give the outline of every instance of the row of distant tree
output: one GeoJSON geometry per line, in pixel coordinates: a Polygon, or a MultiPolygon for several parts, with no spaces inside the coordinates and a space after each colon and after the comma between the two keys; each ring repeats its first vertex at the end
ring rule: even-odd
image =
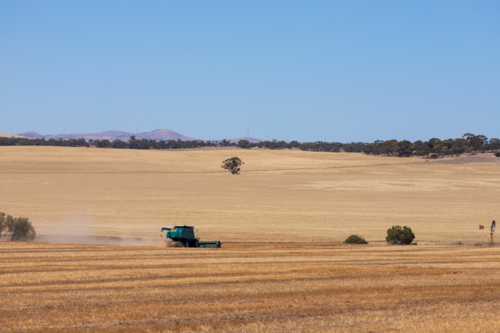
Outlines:
{"type": "Polygon", "coordinates": [[[206,141],[194,140],[190,141],[172,140],[161,140],[137,139],[132,135],[129,141],[115,140],[99,140],[71,139],[66,140],[60,139],[48,139],[0,138],[0,146],[22,145],[80,147],[114,148],[123,149],[183,149],[207,147],[235,146],[246,149],[256,148],[281,149],[298,149],[306,151],[333,152],[363,152],[367,154],[406,157],[415,155],[430,158],[435,158],[446,155],[461,155],[459,154],[500,150],[500,140],[496,138],[489,139],[483,135],[475,135],[467,132],[462,138],[442,140],[435,138],[425,141],[418,140],[414,142],[393,140],[382,141],[378,140],[373,143],[365,143],[361,142],[353,143],[327,142],[303,142],[293,141],[289,142],[273,140],[254,143],[242,139],[237,143],[232,143],[228,140],[214,141],[206,141]]]}
{"type": "Polygon", "coordinates": [[[52,139],[46,140],[45,138],[37,139],[13,138],[0,138],[0,146],[11,146],[15,145],[24,146],[50,146],[73,147],[86,147],[109,148],[134,149],[174,149],[189,148],[212,147],[218,146],[216,141],[200,141],[194,140],[190,141],[172,140],[162,140],[136,139],[135,136],[131,136],[129,141],[123,141],[118,139],[111,141],[106,139],[102,140],[95,140],[91,139],[87,141],[83,138],[77,139],[70,139],[66,140],[62,139],[52,139]]]}
{"type": "Polygon", "coordinates": [[[325,142],[320,141],[314,142],[307,142],[301,143],[297,141],[291,141],[291,142],[272,140],[274,141],[263,141],[256,143],[252,143],[246,140],[240,140],[237,144],[239,147],[248,149],[256,147],[260,148],[275,149],[290,149],[294,148],[306,151],[340,152],[342,151],[349,152],[364,152],[368,148],[368,144],[360,142],[356,143],[325,142]]]}
{"type": "Polygon", "coordinates": [[[436,158],[448,155],[474,154],[479,152],[483,153],[489,151],[493,152],[500,150],[500,139],[496,138],[489,139],[483,135],[475,135],[471,133],[467,133],[461,138],[442,140],[437,138],[433,138],[425,142],[420,140],[413,142],[406,140],[399,141],[395,140],[379,141],[369,144],[365,152],[367,154],[406,157],[414,155],[418,156],[422,156],[426,158],[436,158]]]}
{"type": "Polygon", "coordinates": [[[224,147],[235,146],[248,149],[255,147],[273,149],[289,149],[296,148],[308,151],[315,151],[338,152],[342,151],[353,152],[362,152],[366,150],[369,144],[364,143],[349,143],[347,144],[335,142],[330,143],[326,142],[302,143],[295,141],[289,142],[273,140],[254,143],[245,140],[241,140],[237,143],[232,143],[228,140],[214,141],[208,141],[194,140],[190,141],[172,140],[162,140],[136,139],[135,136],[131,136],[129,141],[123,141],[118,139],[113,141],[107,140],[100,140],[70,139],[66,140],[62,139],[43,139],[7,138],[0,138],[0,146],[11,146],[15,145],[26,146],[48,146],[81,147],[113,148],[128,149],[180,149],[210,147],[224,147]]]}

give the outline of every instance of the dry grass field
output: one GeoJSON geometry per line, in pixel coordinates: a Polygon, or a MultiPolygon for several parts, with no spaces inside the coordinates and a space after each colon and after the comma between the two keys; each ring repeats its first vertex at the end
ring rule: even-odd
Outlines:
{"type": "Polygon", "coordinates": [[[36,228],[39,241],[50,241],[56,244],[0,241],[0,331],[162,332],[167,331],[288,332],[344,331],[349,332],[500,332],[500,252],[498,247],[483,246],[489,239],[488,225],[499,215],[500,160],[488,154],[435,161],[366,156],[361,154],[229,149],[223,150],[147,151],[44,147],[0,147],[0,210],[15,216],[29,217],[36,228]],[[175,224],[194,224],[203,240],[223,240],[222,249],[191,249],[164,247],[159,228],[175,224]],[[411,226],[416,235],[417,246],[387,246],[384,241],[386,230],[395,224],[411,226]],[[220,168],[221,160],[238,155],[245,163],[240,176],[234,176],[220,168]],[[363,235],[371,244],[359,246],[339,244],[353,233],[363,235]],[[102,243],[123,245],[95,245],[74,243],[102,243]],[[479,223],[488,227],[479,231],[479,223]]]}
{"type": "Polygon", "coordinates": [[[490,156],[461,157],[450,161],[429,162],[414,158],[407,159],[367,156],[363,154],[257,150],[214,150],[152,151],[43,147],[0,147],[0,185],[0,210],[12,215],[30,217],[40,235],[68,234],[73,236],[94,235],[159,239],[161,227],[177,224],[196,225],[202,239],[217,239],[236,242],[339,242],[354,233],[363,235],[369,242],[383,242],[388,228],[395,224],[409,225],[417,235],[417,242],[445,243],[462,242],[468,243],[487,242],[488,230],[478,230],[478,224],[489,225],[494,218],[500,219],[499,196],[500,192],[500,159],[490,156]],[[236,155],[244,161],[241,175],[234,176],[220,168],[222,160],[236,155]]]}

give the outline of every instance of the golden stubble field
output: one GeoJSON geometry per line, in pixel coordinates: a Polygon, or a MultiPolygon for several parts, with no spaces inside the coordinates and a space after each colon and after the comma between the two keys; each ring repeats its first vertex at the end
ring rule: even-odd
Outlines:
{"type": "Polygon", "coordinates": [[[87,242],[90,236],[105,236],[110,238],[94,238],[99,242],[137,240],[141,246],[129,246],[0,242],[0,331],[162,332],[167,331],[289,332],[338,331],[380,332],[393,331],[434,332],[500,332],[500,252],[498,247],[476,246],[488,242],[488,230],[478,230],[478,224],[489,225],[498,215],[499,163],[490,154],[429,162],[422,160],[297,151],[229,150],[145,151],[42,147],[0,147],[0,211],[31,218],[41,239],[63,242],[87,242]],[[222,249],[197,249],[165,248],[160,237],[160,227],[193,223],[202,239],[223,240],[222,249]],[[384,244],[385,230],[395,224],[411,226],[417,236],[418,246],[389,246],[384,244]],[[238,155],[245,163],[241,176],[233,176],[219,168],[221,160],[238,155]],[[372,244],[365,246],[348,246],[339,243],[352,233],[362,234],[372,244]]]}
{"type": "Polygon", "coordinates": [[[457,242],[487,242],[487,230],[478,230],[478,224],[489,225],[493,219],[500,218],[500,164],[493,156],[463,157],[454,160],[457,164],[411,159],[366,156],[362,154],[256,150],[217,150],[147,151],[107,149],[41,147],[0,147],[0,195],[1,211],[17,216],[26,216],[35,222],[38,234],[98,235],[124,237],[159,238],[161,227],[177,224],[196,225],[202,239],[219,239],[226,242],[339,242],[354,233],[363,235],[370,242],[383,242],[388,228],[395,224],[409,225],[417,235],[416,242],[452,243],[457,242]],[[220,168],[222,160],[236,155],[244,161],[241,175],[234,176],[220,168]],[[478,160],[484,163],[467,163],[478,160]]]}
{"type": "Polygon", "coordinates": [[[50,330],[54,332],[163,332],[174,331],[247,332],[499,332],[500,318],[498,313],[500,293],[500,254],[496,247],[439,246],[435,245],[402,247],[381,245],[350,246],[337,244],[302,244],[234,243],[224,244],[222,249],[191,249],[147,247],[125,247],[105,245],[75,245],[3,242],[0,246],[0,332],[20,331],[41,332],[50,330]]]}

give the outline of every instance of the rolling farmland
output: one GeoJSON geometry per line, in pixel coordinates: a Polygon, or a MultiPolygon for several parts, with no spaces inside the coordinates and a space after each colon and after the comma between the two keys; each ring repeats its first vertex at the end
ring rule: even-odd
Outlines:
{"type": "Polygon", "coordinates": [[[484,246],[489,238],[488,230],[478,230],[478,224],[489,225],[498,215],[499,162],[489,154],[428,162],[422,159],[377,157],[360,154],[231,149],[170,151],[141,151],[101,149],[43,147],[0,147],[1,210],[11,215],[30,217],[41,240],[54,243],[0,242],[0,331],[95,331],[118,332],[209,331],[360,331],[495,332],[499,330],[500,254],[497,247],[484,246]],[[224,241],[221,249],[165,248],[159,228],[175,224],[195,225],[202,239],[224,241]],[[419,246],[386,246],[384,240],[386,230],[395,224],[411,226],[419,246]],[[235,177],[220,168],[221,160],[238,155],[244,162],[241,175],[235,177]],[[372,244],[364,246],[340,245],[349,234],[361,234],[372,244]]]}
{"type": "Polygon", "coordinates": [[[219,238],[223,241],[268,242],[340,242],[351,234],[362,234],[369,242],[383,242],[386,230],[396,224],[410,225],[417,236],[416,242],[436,242],[441,244],[459,241],[469,243],[486,241],[484,231],[477,230],[479,224],[488,224],[499,215],[498,198],[500,186],[499,159],[489,156],[478,158],[460,157],[452,164],[443,159],[436,163],[421,159],[377,157],[353,153],[322,153],[295,151],[237,150],[138,151],[134,150],[41,147],[0,147],[1,210],[11,215],[28,217],[36,223],[37,233],[41,235],[67,234],[149,238],[158,239],[160,227],[176,224],[191,224],[197,227],[202,238],[219,238]],[[241,175],[234,176],[220,168],[221,161],[235,154],[244,161],[241,175]]]}

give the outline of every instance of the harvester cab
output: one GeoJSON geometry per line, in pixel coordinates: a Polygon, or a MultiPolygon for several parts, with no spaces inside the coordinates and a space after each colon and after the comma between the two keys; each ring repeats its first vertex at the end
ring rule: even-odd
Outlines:
{"type": "Polygon", "coordinates": [[[168,230],[165,237],[170,239],[175,242],[181,243],[183,247],[193,247],[216,248],[221,248],[221,242],[219,241],[209,242],[211,241],[200,241],[195,237],[194,230],[194,226],[189,226],[183,225],[185,226],[174,226],[174,228],[162,228],[161,232],[168,230]]]}

